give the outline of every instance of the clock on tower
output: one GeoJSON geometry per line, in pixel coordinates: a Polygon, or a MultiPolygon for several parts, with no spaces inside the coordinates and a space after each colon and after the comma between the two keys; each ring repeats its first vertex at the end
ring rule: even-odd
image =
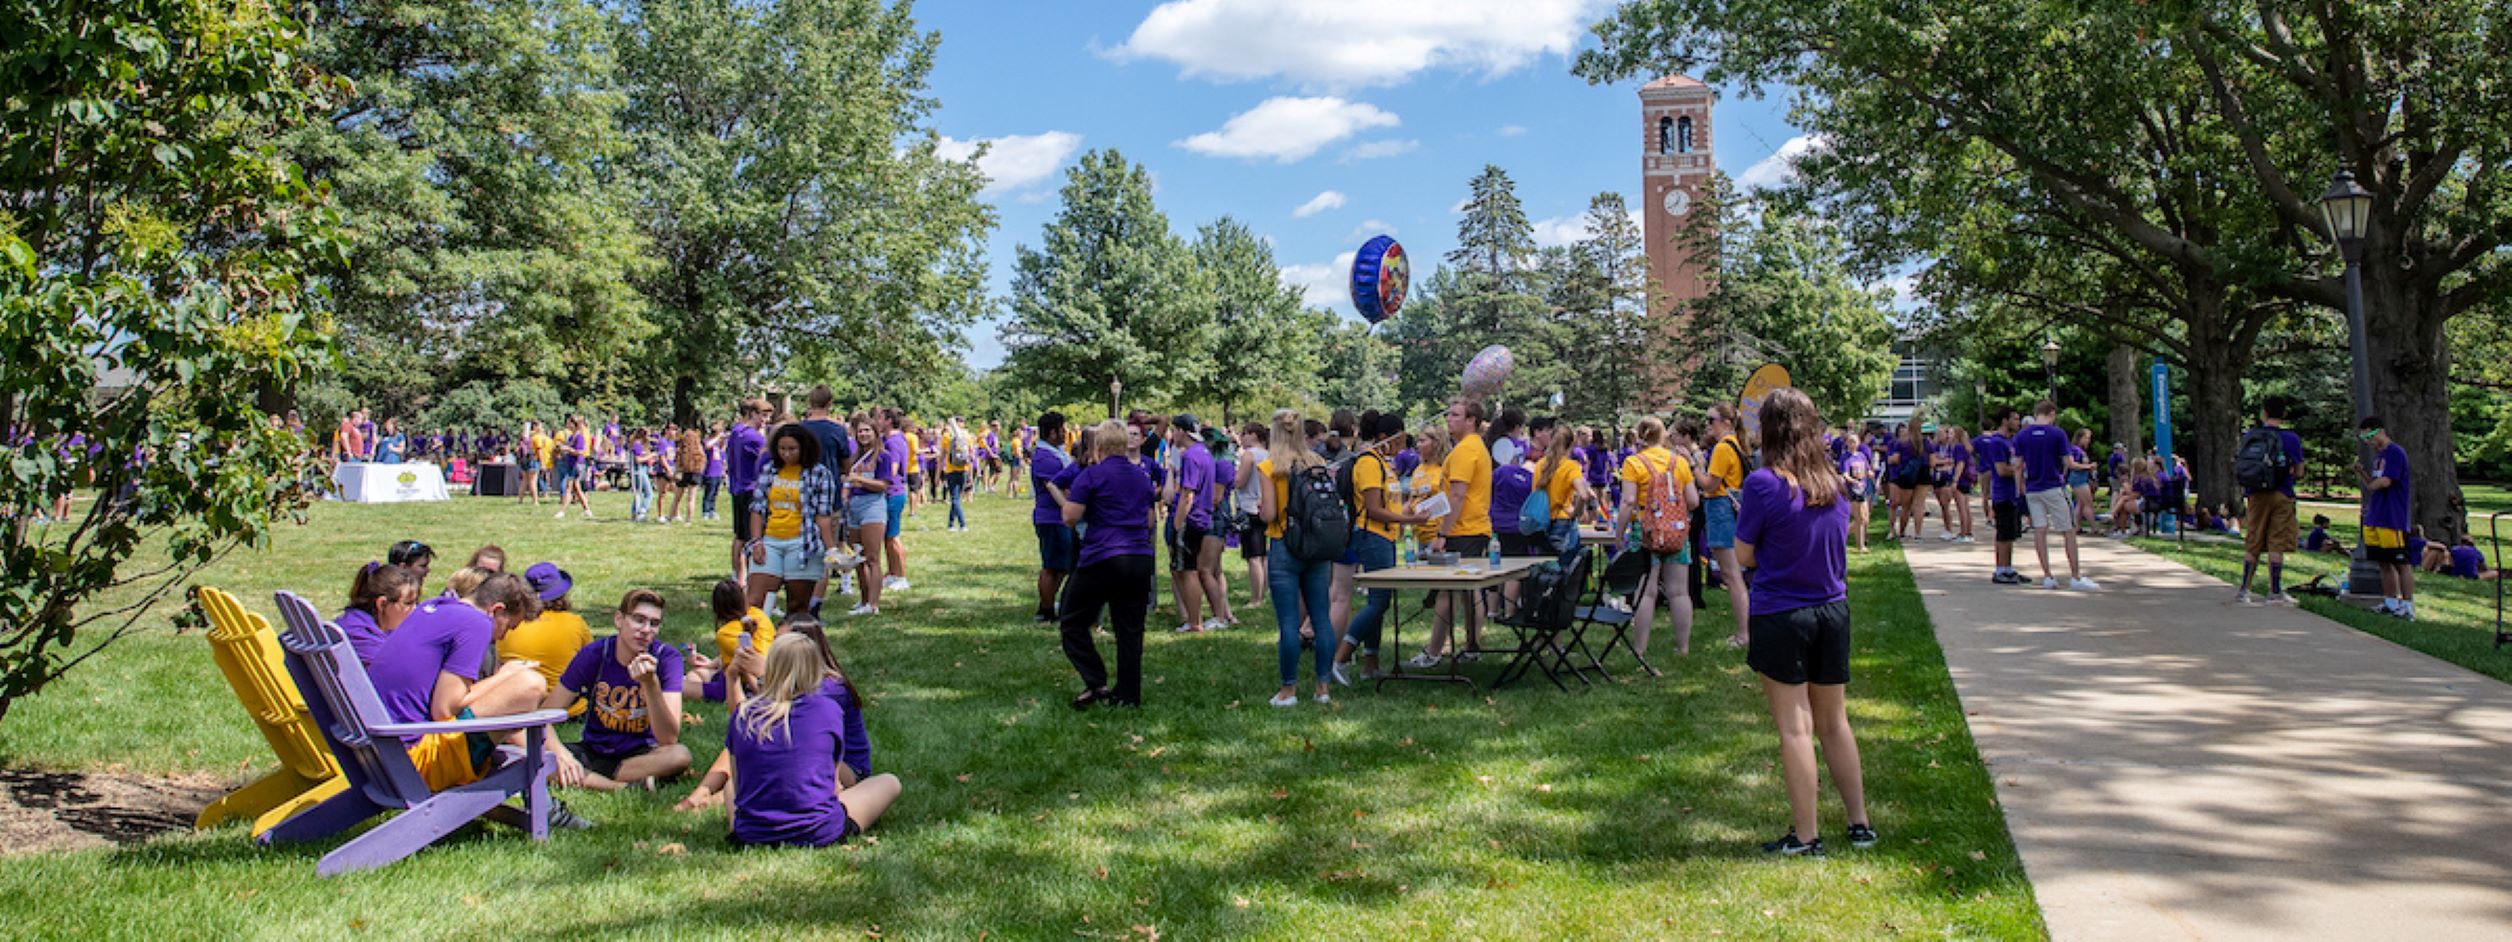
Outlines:
{"type": "Polygon", "coordinates": [[[1716,223],[1693,211],[1715,170],[1710,137],[1714,91],[1703,82],[1679,74],[1650,82],[1640,90],[1644,133],[1643,166],[1643,224],[1650,273],[1662,292],[1660,314],[1708,294],[1709,278],[1691,258],[1692,252],[1682,243],[1689,227],[1716,223]]]}

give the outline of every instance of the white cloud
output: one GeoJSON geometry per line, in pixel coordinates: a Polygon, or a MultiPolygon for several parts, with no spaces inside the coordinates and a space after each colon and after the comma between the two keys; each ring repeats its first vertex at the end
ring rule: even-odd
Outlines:
{"type": "Polygon", "coordinates": [[[1382,234],[1392,236],[1397,234],[1397,229],[1391,224],[1374,218],[1357,225],[1346,237],[1346,241],[1365,240],[1382,234]]]}
{"type": "MultiPolygon", "coordinates": [[[[1536,244],[1540,247],[1565,246],[1591,237],[1593,233],[1583,212],[1574,215],[1537,220],[1530,224],[1536,244]]],[[[1626,213],[1634,226],[1642,224],[1641,212],[1635,209],[1626,213]]]]}
{"type": "Polygon", "coordinates": [[[1177,142],[1178,146],[1208,156],[1250,159],[1271,159],[1285,164],[1305,159],[1326,146],[1372,128],[1398,126],[1401,120],[1394,114],[1368,104],[1331,97],[1275,97],[1229,119],[1220,130],[1198,134],[1177,142]]]}
{"type": "Polygon", "coordinates": [[[1349,280],[1351,267],[1356,257],[1357,252],[1344,252],[1329,263],[1288,265],[1281,268],[1279,276],[1282,283],[1300,289],[1305,303],[1315,307],[1348,306],[1350,298],[1349,280]]]}
{"type": "Polygon", "coordinates": [[[1307,218],[1322,212],[1341,208],[1346,205],[1347,197],[1338,191],[1329,189],[1321,192],[1293,211],[1294,218],[1307,218]]]}
{"type": "Polygon", "coordinates": [[[1187,76],[1225,81],[1282,78],[1312,86],[1337,87],[1396,84],[1431,68],[1454,68],[1496,77],[1525,66],[1540,56],[1567,56],[1613,0],[1389,0],[1376,4],[1333,0],[1170,0],[1151,11],[1112,55],[1121,60],[1148,58],[1174,63],[1187,76]]]}
{"type": "Polygon", "coordinates": [[[951,161],[966,161],[976,155],[979,145],[989,145],[985,154],[977,159],[978,169],[989,179],[983,193],[991,197],[1018,191],[1052,177],[1080,149],[1081,135],[1062,131],[1049,131],[1038,135],[1016,135],[964,141],[942,136],[937,146],[938,155],[951,161]]]}
{"type": "Polygon", "coordinates": [[[1521,125],[1512,124],[1503,126],[1497,132],[1500,136],[1507,137],[1521,136],[1528,133],[1528,129],[1521,125]]]}
{"type": "Polygon", "coordinates": [[[1460,215],[1464,213],[1471,203],[1471,196],[1462,198],[1449,209],[1450,215],[1460,215]]]}
{"type": "Polygon", "coordinates": [[[1354,148],[1346,155],[1345,160],[1357,160],[1374,159],[1398,156],[1412,151],[1418,148],[1420,141],[1411,139],[1390,139],[1364,143],[1354,148]]]}
{"type": "Polygon", "coordinates": [[[1798,135],[1790,139],[1771,155],[1751,166],[1734,179],[1738,190],[1745,193],[1785,185],[1795,177],[1795,162],[1800,158],[1827,145],[1822,139],[1813,135],[1798,135]]]}

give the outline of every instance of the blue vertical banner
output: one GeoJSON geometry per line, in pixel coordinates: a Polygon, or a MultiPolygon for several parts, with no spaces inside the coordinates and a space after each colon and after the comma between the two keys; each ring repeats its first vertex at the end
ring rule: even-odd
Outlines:
{"type": "Polygon", "coordinates": [[[2152,396],[2155,420],[2155,448],[2164,461],[2169,462],[2172,456],[2171,417],[2167,364],[2158,358],[2152,367],[2152,396]]]}

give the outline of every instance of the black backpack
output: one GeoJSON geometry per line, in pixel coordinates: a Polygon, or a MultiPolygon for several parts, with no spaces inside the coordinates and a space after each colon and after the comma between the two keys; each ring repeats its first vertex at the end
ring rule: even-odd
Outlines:
{"type": "MultiPolygon", "coordinates": [[[[1348,514],[1356,532],[1363,519],[1363,506],[1356,485],[1355,477],[1357,464],[1364,459],[1374,459],[1380,461],[1382,479],[1392,484],[1392,477],[1383,459],[1374,452],[1364,451],[1347,451],[1339,458],[1330,462],[1334,474],[1337,491],[1344,501],[1348,514]]],[[[1395,496],[1391,493],[1383,496],[1392,505],[1395,496]]]]}
{"type": "Polygon", "coordinates": [[[2245,432],[2237,449],[2234,461],[2234,476],[2246,494],[2259,494],[2282,489],[2285,476],[2290,473],[2290,460],[2282,454],[2282,436],[2280,428],[2261,426],[2245,432]]]}
{"type": "Polygon", "coordinates": [[[1340,558],[1351,541],[1353,518],[1334,469],[1320,465],[1293,472],[1288,483],[1283,536],[1285,548],[1294,558],[1306,562],[1329,562],[1340,558]]]}

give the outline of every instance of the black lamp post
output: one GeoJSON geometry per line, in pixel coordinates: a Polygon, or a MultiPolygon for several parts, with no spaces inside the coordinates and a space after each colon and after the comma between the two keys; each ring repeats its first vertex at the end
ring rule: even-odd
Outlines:
{"type": "MultiPolygon", "coordinates": [[[[2368,225],[2374,195],[2357,184],[2351,172],[2341,169],[2320,201],[2324,220],[2343,258],[2347,321],[2349,333],[2355,427],[2372,413],[2371,385],[2363,299],[2360,278],[2361,247],[2368,225]]],[[[2363,595],[2379,591],[2381,577],[2358,540],[2350,567],[2348,592],[2363,595]]],[[[2369,466],[2372,460],[2369,445],[2358,438],[2359,466],[2369,466]]]]}
{"type": "Polygon", "coordinates": [[[2045,370],[2048,397],[2052,402],[2056,402],[2055,384],[2057,367],[2061,349],[2054,339],[2046,339],[2041,349],[2045,370]]]}

